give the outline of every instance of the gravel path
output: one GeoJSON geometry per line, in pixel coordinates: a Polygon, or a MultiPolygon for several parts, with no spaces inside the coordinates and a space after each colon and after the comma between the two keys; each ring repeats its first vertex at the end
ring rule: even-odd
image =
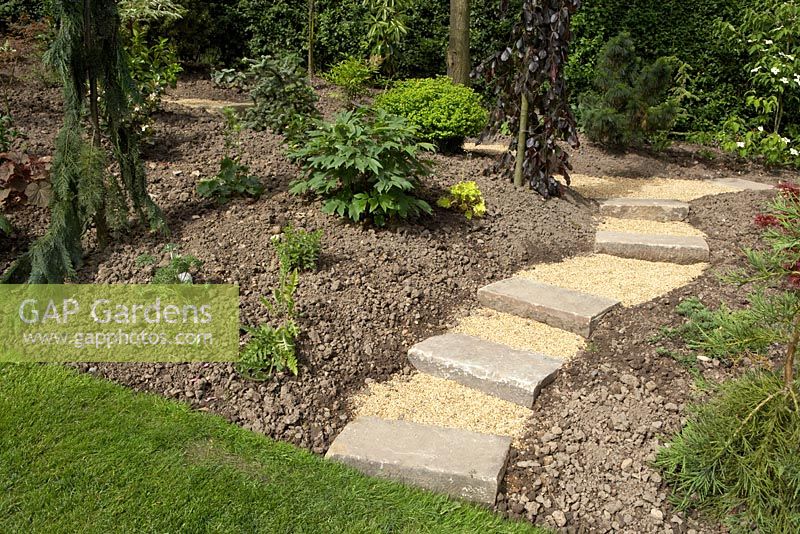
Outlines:
{"type": "Polygon", "coordinates": [[[688,283],[702,274],[709,265],[701,263],[685,265],[629,259],[601,254],[594,254],[585,256],[576,256],[560,262],[537,265],[532,269],[520,272],[517,276],[533,279],[537,281],[618,300],[626,306],[631,306],[652,300],[688,283]]]}
{"type": "Polygon", "coordinates": [[[699,180],[688,180],[668,178],[630,178],[591,176],[577,173],[572,175],[571,187],[583,195],[596,200],[614,198],[667,199],[685,201],[690,201],[706,196],[734,192],[738,190],[709,181],[699,180]]]}
{"type": "Polygon", "coordinates": [[[624,219],[608,217],[601,219],[598,227],[598,231],[628,232],[628,233],[651,234],[682,236],[698,236],[703,237],[705,233],[684,222],[660,222],[647,220],[629,219],[624,219]]]}

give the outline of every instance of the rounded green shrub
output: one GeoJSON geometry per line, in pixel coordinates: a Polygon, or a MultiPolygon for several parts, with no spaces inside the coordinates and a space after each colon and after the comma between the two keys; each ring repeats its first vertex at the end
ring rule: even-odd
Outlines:
{"type": "Polygon", "coordinates": [[[446,77],[407,80],[400,82],[377,98],[375,102],[375,107],[405,118],[407,122],[416,127],[422,139],[435,143],[443,151],[450,151],[460,148],[465,137],[477,135],[486,126],[488,119],[488,112],[482,105],[480,96],[470,88],[454,84],[446,77]]]}

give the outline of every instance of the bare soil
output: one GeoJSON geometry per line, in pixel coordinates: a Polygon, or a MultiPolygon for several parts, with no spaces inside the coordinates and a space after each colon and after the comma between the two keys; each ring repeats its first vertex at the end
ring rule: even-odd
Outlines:
{"type": "MultiPolygon", "coordinates": [[[[471,223],[458,214],[436,208],[433,216],[383,229],[350,224],[322,214],[318,202],[288,195],[285,190],[299,172],[283,155],[282,138],[268,133],[246,132],[243,148],[246,162],[268,189],[260,200],[236,200],[223,207],[197,197],[196,181],[215,175],[223,152],[222,117],[168,104],[155,118],[153,133],[144,152],[153,196],[164,210],[172,234],[168,237],[152,235],[137,225],[102,252],[87,246],[86,261],[79,274],[80,282],[147,283],[154,268],[136,266],[135,258],[147,252],[164,261],[163,245],[171,242],[205,262],[196,279],[202,282],[232,282],[241,285],[241,321],[254,326],[267,316],[258,299],[276,283],[278,268],[269,240],[285,223],[324,232],[322,260],[318,271],[303,273],[297,297],[301,318],[299,377],[280,375],[261,383],[245,380],[229,364],[130,364],[80,365],[81,369],[128,386],[178,399],[197,409],[214,412],[248,428],[322,453],[351,417],[345,400],[366,386],[409,371],[405,353],[408,346],[443,330],[475,307],[478,287],[537,263],[552,262],[590,250],[596,224],[590,204],[559,199],[543,201],[529,191],[515,189],[493,170],[493,158],[433,155],[436,173],[425,181],[422,195],[433,205],[441,191],[458,180],[476,180],[489,205],[486,218],[471,223]]],[[[650,340],[662,325],[680,322],[673,309],[681,298],[698,295],[711,305],[724,299],[741,303],[741,294],[718,281],[710,271],[688,285],[652,302],[613,312],[537,403],[538,414],[521,446],[515,449],[497,510],[575,532],[717,531],[716,524],[676,515],[665,500],[668,490],[648,464],[657,446],[679,427],[687,404],[695,398],[692,374],[676,360],[658,355],[650,340]]],[[[732,176],[773,183],[781,176],[752,165],[744,165],[718,153],[710,160],[705,149],[680,144],[659,155],[645,153],[609,154],[588,144],[572,155],[576,172],[599,176],[693,178],[732,176]]],[[[27,138],[18,146],[37,156],[51,155],[61,116],[61,93],[41,71],[32,42],[10,35],[12,45],[23,53],[13,80],[5,64],[0,72],[17,126],[27,138]]],[[[706,234],[712,251],[712,271],[741,263],[740,247],[755,244],[758,231],[749,222],[766,195],[740,192],[693,201],[690,222],[706,234]]],[[[0,241],[0,271],[47,228],[47,211],[25,207],[8,214],[18,233],[0,241]]],[[[196,77],[181,83],[170,97],[246,100],[243,94],[219,89],[196,77]]],[[[328,116],[342,105],[330,88],[320,85],[322,111],[328,116]]],[[[706,370],[714,378],[737,372],[712,365],[706,370]]]]}

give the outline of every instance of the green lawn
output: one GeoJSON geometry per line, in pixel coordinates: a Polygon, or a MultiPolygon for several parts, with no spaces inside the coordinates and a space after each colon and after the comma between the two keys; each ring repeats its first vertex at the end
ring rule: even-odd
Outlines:
{"type": "Polygon", "coordinates": [[[353,471],[286,444],[279,443],[230,424],[216,416],[190,411],[186,406],[152,395],[145,395],[56,366],[26,366],[0,365],[0,532],[160,532],[542,532],[524,524],[505,521],[484,509],[382,480],[366,478],[353,471]]]}

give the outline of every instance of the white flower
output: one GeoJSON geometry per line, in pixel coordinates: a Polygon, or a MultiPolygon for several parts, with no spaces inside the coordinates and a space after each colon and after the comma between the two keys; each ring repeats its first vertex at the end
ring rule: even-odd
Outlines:
{"type": "Polygon", "coordinates": [[[788,85],[789,83],[789,79],[785,77],[783,77],[779,80],[785,85],[788,85]]]}
{"type": "Polygon", "coordinates": [[[759,132],[763,132],[764,130],[763,126],[758,126],[758,130],[759,132]]]}
{"type": "Polygon", "coordinates": [[[737,142],[736,145],[739,148],[744,148],[745,146],[745,142],[739,141],[741,142],[737,142]]]}
{"type": "Polygon", "coordinates": [[[792,147],[789,151],[792,156],[796,156],[800,155],[800,153],[797,149],[793,148],[792,147]]]}
{"type": "Polygon", "coordinates": [[[767,45],[771,45],[773,44],[773,40],[768,40],[770,39],[766,40],[765,39],[765,44],[767,45]]]}
{"type": "Polygon", "coordinates": [[[772,67],[770,70],[771,73],[775,75],[776,75],[780,73],[780,69],[776,67],[772,67]]]}

